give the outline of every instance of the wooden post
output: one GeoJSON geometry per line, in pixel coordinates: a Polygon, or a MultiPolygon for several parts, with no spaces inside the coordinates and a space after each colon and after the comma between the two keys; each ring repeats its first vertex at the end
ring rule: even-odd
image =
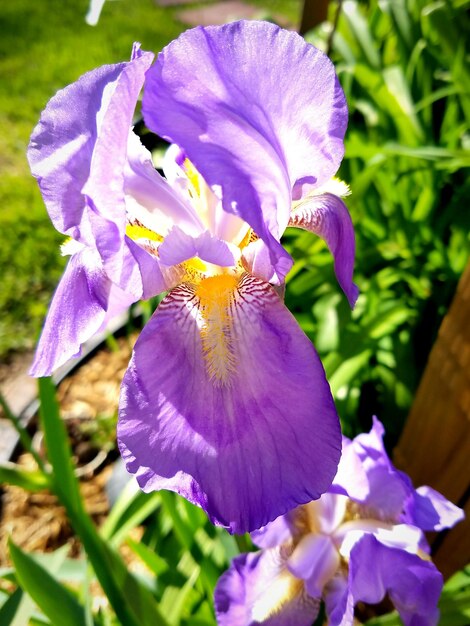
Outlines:
{"type": "Polygon", "coordinates": [[[470,262],[460,281],[452,304],[442,323],[436,342],[432,350],[413,405],[394,455],[397,466],[408,473],[416,486],[427,484],[444,494],[449,499],[466,510],[466,519],[444,536],[434,538],[433,549],[433,560],[446,578],[470,562],[470,262]]]}
{"type": "Polygon", "coordinates": [[[329,0],[304,0],[301,21],[299,33],[303,35],[310,30],[327,19],[329,0]]]}

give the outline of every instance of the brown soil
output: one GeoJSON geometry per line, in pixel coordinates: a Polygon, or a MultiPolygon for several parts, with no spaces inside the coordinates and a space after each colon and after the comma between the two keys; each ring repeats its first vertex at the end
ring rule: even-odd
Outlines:
{"type": "MultiPolygon", "coordinates": [[[[98,526],[103,522],[110,508],[104,488],[112,470],[109,461],[116,458],[114,429],[121,381],[129,361],[135,338],[122,338],[118,340],[119,350],[113,351],[103,348],[59,385],[58,396],[62,415],[66,421],[76,466],[86,469],[84,475],[80,477],[80,486],[86,509],[98,526]],[[110,453],[105,461],[97,468],[86,471],[87,464],[95,458],[101,448],[110,453]],[[98,426],[103,422],[108,426],[103,433],[98,426]]],[[[2,489],[0,516],[0,567],[8,564],[7,542],[9,537],[25,551],[50,552],[67,543],[70,547],[70,556],[78,556],[80,545],[69,523],[64,509],[53,495],[46,491],[30,493],[18,487],[5,484],[2,489]]],[[[35,469],[36,465],[31,455],[23,452],[18,458],[17,463],[27,469],[35,469]]]]}

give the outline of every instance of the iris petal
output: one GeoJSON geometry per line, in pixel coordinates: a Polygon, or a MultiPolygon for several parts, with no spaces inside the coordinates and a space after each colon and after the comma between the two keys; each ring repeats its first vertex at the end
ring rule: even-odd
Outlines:
{"type": "Polygon", "coordinates": [[[332,540],[329,536],[318,534],[308,534],[302,538],[295,548],[293,553],[289,558],[287,562],[287,566],[290,572],[296,577],[306,581],[306,588],[309,595],[313,597],[321,597],[325,585],[332,579],[340,564],[340,557],[336,548],[332,540]]]}
{"type": "Polygon", "coordinates": [[[405,506],[404,521],[411,523],[426,531],[434,530],[439,531],[453,526],[465,517],[463,510],[456,506],[437,491],[428,486],[423,486],[415,490],[411,488],[411,493],[405,506]]]}
{"type": "Polygon", "coordinates": [[[134,295],[136,301],[142,294],[142,280],[129,266],[135,263],[135,257],[126,249],[125,219],[124,169],[129,131],[137,99],[144,80],[144,75],[153,59],[153,54],[141,51],[139,45],[135,45],[131,62],[101,67],[84,75],[71,85],[60,91],[51,99],[31,137],[28,154],[31,169],[38,182],[51,219],[59,231],[99,251],[104,268],[108,276],[116,285],[134,295]]]}
{"type": "MultiPolygon", "coordinates": [[[[348,591],[349,601],[355,604],[360,601],[373,604],[380,602],[387,592],[406,626],[435,626],[438,620],[439,611],[436,607],[442,587],[442,576],[433,564],[405,551],[384,546],[371,535],[365,535],[354,547],[350,554],[348,591]]],[[[337,626],[345,623],[340,613],[345,606],[340,602],[330,616],[331,626],[337,626]]]]}
{"type": "Polygon", "coordinates": [[[358,287],[352,282],[355,253],[355,245],[354,228],[347,208],[340,198],[330,193],[325,193],[320,195],[313,195],[301,201],[293,210],[290,218],[289,225],[299,227],[310,231],[322,237],[326,242],[334,258],[335,272],[339,283],[348,299],[350,306],[354,307],[358,294],[358,287]]]}
{"type": "Polygon", "coordinates": [[[312,345],[272,288],[260,280],[245,274],[240,280],[226,275],[219,284],[203,283],[198,287],[184,284],[170,292],[140,335],[122,387],[118,441],[129,471],[135,474],[144,491],[162,488],[174,490],[204,508],[213,522],[227,527],[233,532],[245,532],[257,529],[297,505],[319,497],[329,486],[337,468],[341,445],[339,423],[323,368],[312,345]]]}
{"type": "Polygon", "coordinates": [[[266,626],[311,626],[318,613],[320,601],[307,595],[304,590],[302,582],[292,577],[285,568],[285,559],[279,549],[241,555],[234,560],[229,570],[222,575],[215,590],[214,599],[218,626],[255,626],[259,624],[266,626]]]}
{"type": "Polygon", "coordinates": [[[155,169],[153,165],[150,152],[143,146],[139,138],[131,131],[129,135],[127,157],[124,174],[125,180],[126,205],[130,219],[135,218],[148,228],[164,237],[173,225],[177,225],[190,234],[197,235],[204,230],[203,226],[194,209],[155,169]]]}
{"type": "Polygon", "coordinates": [[[101,95],[102,106],[97,117],[97,123],[99,130],[93,149],[89,175],[82,191],[95,211],[91,223],[96,246],[101,255],[106,272],[113,281],[123,287],[132,288],[132,284],[126,284],[123,279],[123,264],[122,251],[125,245],[126,210],[124,188],[124,169],[126,161],[129,133],[137,100],[143,85],[145,74],[153,59],[153,54],[140,51],[140,46],[134,46],[132,60],[128,63],[123,64],[123,69],[113,84],[108,84],[101,95]]]}
{"type": "Polygon", "coordinates": [[[285,265],[287,256],[278,242],[288,222],[294,185],[320,186],[335,174],[343,155],[343,138],[347,122],[347,109],[343,93],[329,59],[295,33],[286,31],[266,22],[242,21],[218,27],[198,28],[186,32],[164,49],[147,75],[143,103],[145,122],[153,131],[179,145],[210,186],[221,189],[224,211],[237,215],[250,225],[270,248],[274,269],[280,270],[279,263],[285,265]]]}
{"type": "Polygon", "coordinates": [[[71,257],[51,302],[49,312],[38,345],[34,361],[30,372],[31,376],[47,376],[71,358],[80,354],[81,345],[100,329],[110,319],[127,308],[132,303],[132,298],[110,282],[100,265],[98,253],[85,249],[71,257]]]}
{"type": "MultiPolygon", "coordinates": [[[[120,64],[103,66],[87,73],[70,85],[59,91],[49,102],[32,134],[28,150],[28,158],[33,175],[37,178],[47,208],[52,221],[58,231],[78,239],[83,214],[87,209],[82,193],[82,189],[89,175],[93,151],[99,130],[97,126],[97,117],[103,104],[102,99],[104,90],[108,84],[114,84],[122,72],[126,64],[120,64]]],[[[80,233],[82,242],[86,241],[87,233],[80,233]]]]}
{"type": "Polygon", "coordinates": [[[240,251],[238,247],[212,236],[209,231],[205,231],[197,237],[193,237],[187,234],[176,225],[170,231],[159,248],[159,255],[161,262],[167,265],[176,265],[197,256],[202,260],[215,265],[222,266],[235,266],[240,258],[240,251]]]}

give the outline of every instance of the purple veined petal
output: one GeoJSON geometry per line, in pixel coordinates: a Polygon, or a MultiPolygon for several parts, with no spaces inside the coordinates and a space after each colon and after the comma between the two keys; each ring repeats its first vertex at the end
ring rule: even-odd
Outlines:
{"type": "Polygon", "coordinates": [[[122,251],[125,246],[126,208],[124,171],[127,157],[129,133],[137,100],[143,84],[146,72],[153,61],[154,54],[140,51],[140,45],[134,44],[131,61],[122,65],[122,69],[114,83],[107,84],[101,95],[102,105],[96,117],[97,133],[94,145],[89,174],[82,191],[94,213],[91,223],[97,249],[101,255],[106,273],[116,284],[124,288],[122,273],[124,273],[122,251]]]}
{"type": "Polygon", "coordinates": [[[286,259],[286,263],[281,266],[277,265],[277,271],[273,266],[269,249],[263,240],[260,239],[250,242],[242,251],[242,258],[245,266],[250,273],[265,281],[277,286],[283,286],[286,275],[290,270],[293,263],[292,258],[286,259]]]}
{"type": "Polygon", "coordinates": [[[328,619],[328,626],[354,626],[354,603],[352,598],[348,592],[348,580],[344,572],[338,572],[332,580],[327,585],[324,590],[323,599],[325,603],[325,608],[328,619]]]}
{"type": "Polygon", "coordinates": [[[352,444],[362,463],[363,468],[366,473],[369,487],[369,494],[364,502],[378,519],[399,521],[402,511],[411,489],[409,479],[404,479],[402,473],[396,470],[388,456],[383,443],[384,427],[374,415],[372,428],[369,433],[363,433],[354,438],[352,444]]]}
{"type": "Polygon", "coordinates": [[[286,565],[287,569],[296,577],[305,581],[306,589],[309,596],[320,598],[322,595],[324,587],[333,577],[337,571],[340,565],[340,556],[336,547],[331,538],[327,535],[310,533],[304,536],[296,546],[293,552],[287,560],[286,565]]]}
{"type": "Polygon", "coordinates": [[[154,168],[150,153],[142,144],[140,140],[134,132],[129,131],[127,158],[124,170],[124,189],[126,196],[126,208],[130,221],[135,218],[145,226],[164,237],[173,225],[177,225],[190,235],[196,236],[203,232],[204,228],[194,209],[179,191],[171,186],[154,168]]]}
{"type": "Polygon", "coordinates": [[[399,549],[416,555],[420,550],[423,539],[423,534],[421,530],[414,526],[406,524],[395,524],[397,525],[386,524],[377,520],[369,519],[358,519],[345,522],[338,530],[335,534],[335,539],[339,545],[341,555],[346,558],[350,556],[350,553],[354,547],[365,535],[370,534],[374,536],[380,543],[386,546],[399,549]]]}
{"type": "Polygon", "coordinates": [[[169,293],[140,335],[122,385],[118,437],[121,452],[129,472],[135,474],[143,491],[169,488],[206,510],[212,522],[239,533],[253,531],[298,505],[319,497],[331,483],[339,461],[341,442],[338,419],[323,368],[312,345],[272,288],[258,279],[245,274],[241,279],[226,275],[206,279],[197,287],[185,283],[169,293]]]}
{"type": "Polygon", "coordinates": [[[358,502],[365,502],[370,494],[369,482],[361,460],[352,442],[343,436],[342,454],[337,473],[331,486],[328,491],[332,493],[345,495],[358,502]]]}
{"type": "Polygon", "coordinates": [[[311,626],[318,613],[320,601],[307,595],[304,590],[302,581],[295,579],[284,567],[285,558],[279,548],[260,552],[240,555],[234,559],[229,569],[222,575],[217,584],[214,595],[214,602],[218,626],[307,626],[311,626]]]}
{"type": "MultiPolygon", "coordinates": [[[[87,209],[82,190],[88,179],[95,147],[101,130],[99,121],[103,114],[114,86],[131,62],[103,66],[85,74],[75,82],[58,92],[49,102],[32,134],[28,150],[28,158],[33,175],[37,178],[45,203],[54,226],[61,232],[77,239],[81,236],[80,228],[87,209]]],[[[152,55],[143,57],[151,62],[152,55]]]]}
{"type": "Polygon", "coordinates": [[[290,218],[289,225],[310,231],[318,235],[325,240],[334,258],[334,266],[338,282],[348,299],[351,309],[355,304],[359,292],[357,287],[353,282],[353,274],[355,254],[355,243],[354,228],[347,208],[341,198],[330,193],[324,193],[320,195],[313,195],[302,200],[293,210],[290,218]]]}
{"type": "Polygon", "coordinates": [[[308,44],[298,35],[266,22],[241,21],[218,27],[199,27],[186,32],[164,49],[147,75],[143,106],[146,123],[154,132],[179,145],[212,189],[220,188],[224,211],[237,215],[250,225],[269,247],[275,269],[286,255],[278,242],[289,220],[293,187],[297,182],[320,186],[335,174],[343,155],[343,139],[347,123],[346,103],[331,62],[323,53],[308,44]]]}
{"type": "Polygon", "coordinates": [[[272,522],[256,530],[251,533],[251,538],[255,545],[261,548],[272,548],[286,543],[292,539],[295,533],[295,517],[298,509],[294,509],[284,515],[280,516],[272,522]]]}
{"type": "Polygon", "coordinates": [[[115,82],[123,70],[125,63],[103,66],[87,73],[70,85],[59,91],[49,102],[32,134],[28,150],[28,158],[32,173],[37,178],[50,218],[58,231],[78,239],[80,238],[80,228],[86,204],[81,191],[89,175],[92,156],[98,133],[96,120],[103,103],[102,98],[106,86],[115,82]]]}
{"type": "Polygon", "coordinates": [[[421,486],[417,490],[413,490],[406,504],[403,520],[408,523],[413,524],[425,531],[440,531],[446,528],[450,528],[460,521],[465,517],[464,511],[448,500],[440,493],[428,486],[421,486]]]}
{"type": "Polygon", "coordinates": [[[205,231],[197,237],[190,236],[177,226],[174,226],[170,231],[163,242],[159,247],[159,256],[162,263],[169,266],[176,265],[194,257],[198,257],[202,260],[215,265],[222,266],[232,267],[236,265],[240,257],[240,251],[238,247],[221,240],[205,231]]]}
{"type": "Polygon", "coordinates": [[[351,551],[349,566],[349,593],[354,603],[361,601],[371,604],[379,603],[387,593],[401,617],[405,626],[435,626],[438,621],[439,613],[437,606],[443,583],[442,576],[433,564],[417,556],[398,549],[385,546],[370,535],[366,535],[351,551]]]}
{"type": "Polygon", "coordinates": [[[103,272],[98,254],[94,251],[84,249],[71,257],[60,282],[53,297],[38,345],[30,374],[37,377],[47,376],[69,359],[80,354],[81,345],[98,331],[105,320],[111,284],[103,272]]]}

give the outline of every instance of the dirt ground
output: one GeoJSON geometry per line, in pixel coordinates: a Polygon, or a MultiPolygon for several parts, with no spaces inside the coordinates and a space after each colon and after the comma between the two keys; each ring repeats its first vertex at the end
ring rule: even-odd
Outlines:
{"type": "MultiPolygon", "coordinates": [[[[58,398],[62,414],[67,426],[86,508],[98,526],[103,522],[110,509],[105,487],[112,470],[112,463],[117,457],[115,442],[115,429],[120,383],[127,367],[135,337],[129,338],[118,338],[118,350],[112,351],[107,347],[99,350],[89,359],[61,382],[58,388],[58,398]]],[[[0,512],[0,567],[8,565],[7,544],[9,535],[25,551],[52,551],[67,543],[70,547],[70,556],[77,556],[80,550],[79,544],[67,519],[65,511],[53,494],[46,491],[31,493],[15,486],[3,485],[1,489],[0,512]]],[[[14,385],[14,379],[24,375],[25,366],[29,363],[31,355],[21,355],[14,364],[0,366],[0,379],[3,387],[7,384],[14,385]]],[[[35,469],[35,462],[31,455],[23,452],[14,460],[26,469],[35,469]]],[[[38,451],[42,451],[41,434],[35,431],[35,420],[29,427],[38,451]]]]}

